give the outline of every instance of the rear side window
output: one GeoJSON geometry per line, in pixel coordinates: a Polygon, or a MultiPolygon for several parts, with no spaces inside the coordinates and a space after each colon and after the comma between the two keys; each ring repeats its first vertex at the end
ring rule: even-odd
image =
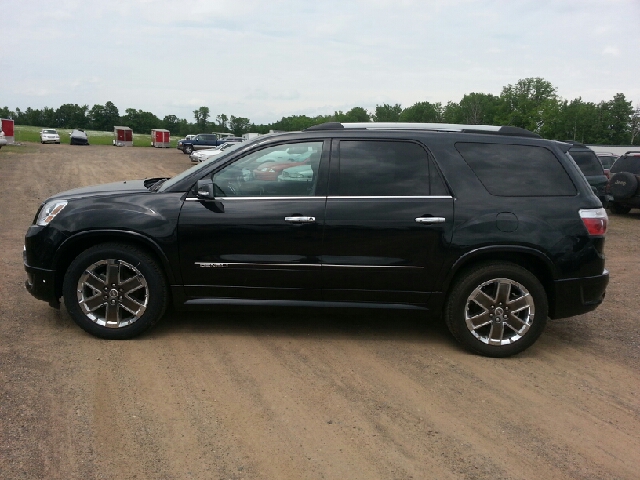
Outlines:
{"type": "Polygon", "coordinates": [[[595,153],[591,151],[581,151],[569,150],[569,153],[581,170],[585,176],[589,176],[604,175],[603,168],[595,153]]]}
{"type": "Polygon", "coordinates": [[[429,166],[429,159],[425,150],[415,143],[395,141],[345,141],[340,141],[339,195],[344,196],[426,196],[430,194],[429,166]]]}
{"type": "Polygon", "coordinates": [[[576,188],[558,158],[549,150],[543,147],[524,145],[490,144],[458,142],[455,146],[466,162],[489,193],[495,196],[525,197],[530,196],[572,196],[576,194],[576,188]]]}

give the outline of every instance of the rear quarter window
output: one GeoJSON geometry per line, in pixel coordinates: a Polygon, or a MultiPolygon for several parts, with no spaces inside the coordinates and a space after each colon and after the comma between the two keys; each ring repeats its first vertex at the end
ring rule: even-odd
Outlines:
{"type": "Polygon", "coordinates": [[[549,150],[543,147],[527,145],[492,144],[464,142],[458,142],[455,147],[489,193],[495,196],[526,197],[531,196],[571,196],[576,195],[576,188],[559,159],[549,150]]]}

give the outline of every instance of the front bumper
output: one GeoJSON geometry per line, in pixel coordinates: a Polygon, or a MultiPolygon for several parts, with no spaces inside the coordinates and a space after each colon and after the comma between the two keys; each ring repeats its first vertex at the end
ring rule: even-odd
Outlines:
{"type": "Polygon", "coordinates": [[[28,266],[25,262],[24,266],[27,274],[27,279],[25,282],[25,286],[28,292],[37,299],[48,302],[51,307],[60,308],[60,303],[55,291],[55,271],[42,269],[28,266]]]}
{"type": "Polygon", "coordinates": [[[609,281],[609,272],[605,269],[602,274],[597,276],[589,277],[558,280],[554,282],[554,300],[550,306],[549,317],[553,319],[563,318],[586,313],[595,309],[601,304],[605,296],[605,291],[609,281]]]}

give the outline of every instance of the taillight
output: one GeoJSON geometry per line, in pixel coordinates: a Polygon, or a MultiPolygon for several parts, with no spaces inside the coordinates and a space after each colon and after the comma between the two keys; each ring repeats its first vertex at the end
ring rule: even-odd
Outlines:
{"type": "Polygon", "coordinates": [[[580,209],[579,214],[590,235],[595,236],[604,236],[606,232],[608,223],[608,217],[604,208],[597,209],[580,209]]]}

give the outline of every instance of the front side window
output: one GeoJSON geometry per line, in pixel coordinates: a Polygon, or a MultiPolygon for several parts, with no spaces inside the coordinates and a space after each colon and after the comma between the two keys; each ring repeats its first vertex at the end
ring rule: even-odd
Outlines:
{"type": "Polygon", "coordinates": [[[301,143],[285,144],[265,148],[250,154],[227,166],[213,176],[213,180],[216,196],[222,197],[237,196],[314,196],[323,142],[305,142],[301,143]]]}
{"type": "Polygon", "coordinates": [[[429,177],[429,161],[427,153],[421,146],[411,142],[391,141],[378,141],[362,140],[354,141],[346,140],[340,142],[339,196],[426,196],[430,194],[429,177]]]}

